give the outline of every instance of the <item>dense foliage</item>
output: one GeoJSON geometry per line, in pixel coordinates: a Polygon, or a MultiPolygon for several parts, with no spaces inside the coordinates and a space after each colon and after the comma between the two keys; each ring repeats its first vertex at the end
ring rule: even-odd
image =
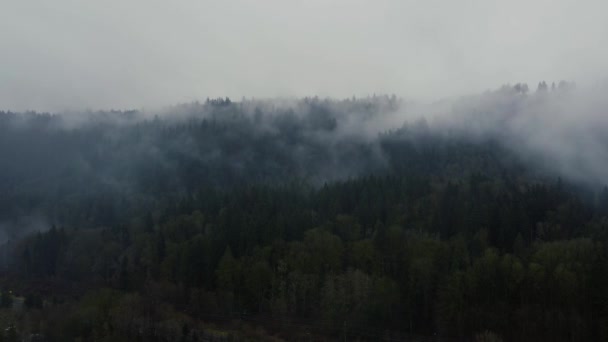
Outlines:
{"type": "Polygon", "coordinates": [[[345,130],[353,122],[374,125],[399,109],[399,101],[385,96],[361,100],[327,101],[308,99],[286,105],[220,99],[173,108],[168,116],[144,117],[138,112],[90,113],[90,120],[74,123],[65,115],[0,113],[0,220],[4,233],[2,307],[2,322],[8,329],[2,337],[40,333],[50,341],[87,340],[191,341],[241,339],[329,339],[396,340],[419,336],[449,339],[586,341],[608,339],[608,190],[572,182],[537,170],[500,140],[468,136],[457,131],[435,131],[422,121],[370,134],[359,129],[345,130]]]}

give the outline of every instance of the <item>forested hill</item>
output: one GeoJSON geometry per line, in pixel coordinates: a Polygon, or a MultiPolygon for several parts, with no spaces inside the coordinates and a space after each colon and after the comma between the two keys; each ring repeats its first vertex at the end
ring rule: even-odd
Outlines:
{"type": "Polygon", "coordinates": [[[2,323],[9,328],[3,335],[41,333],[48,341],[83,340],[115,341],[292,340],[403,340],[426,337],[444,340],[582,341],[608,339],[608,191],[604,188],[608,129],[600,114],[604,100],[575,90],[565,83],[551,91],[542,86],[532,94],[522,84],[455,101],[421,105],[382,95],[362,99],[242,100],[218,99],[172,107],[161,111],[123,111],[53,114],[0,112],[0,241],[2,246],[2,323]],[[19,310],[7,308],[23,299],[25,308],[19,310]]]}
{"type": "MultiPolygon", "coordinates": [[[[78,217],[89,219],[92,224],[98,222],[109,223],[118,212],[129,211],[128,203],[155,202],[163,197],[186,197],[208,187],[225,189],[250,184],[278,185],[296,182],[316,187],[332,181],[351,179],[371,174],[382,175],[392,173],[432,176],[461,177],[474,173],[495,176],[515,162],[502,147],[490,139],[479,145],[460,135],[444,136],[437,132],[432,132],[425,121],[400,119],[400,103],[396,98],[376,97],[363,100],[336,101],[309,99],[284,104],[260,101],[234,103],[227,99],[211,100],[203,104],[184,105],[169,109],[163,115],[138,112],[93,112],[74,118],[75,114],[0,113],[0,186],[3,192],[0,218],[9,219],[21,213],[39,212],[53,222],[69,223],[74,215],[63,212],[72,205],[107,199],[102,209],[95,209],[98,205],[78,209],[78,217]],[[116,197],[121,198],[122,204],[115,201],[116,197]]],[[[520,174],[513,169],[509,176],[516,177],[520,174]]]]}

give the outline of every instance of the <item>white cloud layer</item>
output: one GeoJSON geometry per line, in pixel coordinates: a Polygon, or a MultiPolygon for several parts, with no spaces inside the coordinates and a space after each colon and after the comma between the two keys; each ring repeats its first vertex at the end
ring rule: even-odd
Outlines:
{"type": "Polygon", "coordinates": [[[376,93],[395,93],[406,98],[427,100],[478,92],[505,83],[569,80],[582,84],[591,84],[605,80],[608,74],[608,3],[604,1],[555,0],[551,1],[407,1],[314,0],[300,1],[279,0],[175,1],[141,0],[79,0],[3,0],[0,6],[0,108],[16,110],[54,110],[89,108],[129,108],[152,107],[216,96],[247,97],[305,96],[312,95],[340,97],[359,96],[376,93]]]}

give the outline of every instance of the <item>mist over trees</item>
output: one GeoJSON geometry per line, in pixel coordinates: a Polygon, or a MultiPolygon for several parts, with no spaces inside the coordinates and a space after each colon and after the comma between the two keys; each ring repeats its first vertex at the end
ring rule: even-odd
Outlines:
{"type": "Polygon", "coordinates": [[[577,89],[567,82],[549,85],[543,80],[534,91],[522,83],[477,95],[429,104],[412,103],[390,96],[344,99],[257,100],[221,98],[179,105],[156,111],[123,111],[72,113],[0,112],[0,231],[3,302],[22,298],[26,311],[12,320],[19,334],[41,333],[50,340],[96,340],[187,341],[271,338],[293,340],[323,339],[398,340],[423,336],[450,339],[554,340],[559,341],[599,340],[608,338],[608,178],[608,119],[603,114],[608,108],[602,89],[577,89]]]}
{"type": "Polygon", "coordinates": [[[176,106],[157,112],[126,111],[51,114],[2,112],[0,116],[2,177],[0,185],[10,192],[18,193],[47,187],[70,188],[77,192],[86,186],[137,192],[148,189],[148,180],[165,191],[178,192],[203,183],[222,186],[241,181],[248,182],[280,181],[299,179],[313,184],[391,170],[401,157],[391,154],[389,145],[396,140],[409,145],[419,154],[428,145],[441,145],[490,142],[515,152],[520,160],[543,157],[548,165],[543,171],[578,181],[587,181],[599,185],[607,183],[602,171],[605,160],[603,127],[606,121],[600,114],[606,102],[599,95],[592,101],[570,90],[565,83],[552,92],[527,95],[522,85],[506,86],[493,92],[449,102],[424,105],[406,103],[393,97],[381,96],[358,100],[350,99],[341,101],[313,98],[299,100],[269,101],[216,99],[176,106]],[[582,137],[574,130],[590,132],[582,137]],[[581,104],[591,107],[581,110],[581,104]]]}

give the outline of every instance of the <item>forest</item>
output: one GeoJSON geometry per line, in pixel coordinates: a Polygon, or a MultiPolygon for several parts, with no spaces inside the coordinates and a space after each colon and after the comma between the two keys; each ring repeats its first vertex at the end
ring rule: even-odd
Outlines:
{"type": "Polygon", "coordinates": [[[294,100],[232,99],[220,98],[172,106],[158,111],[143,110],[49,113],[0,111],[0,341],[330,341],[608,341],[608,124],[600,114],[608,108],[604,100],[565,82],[550,87],[543,81],[534,92],[521,83],[447,103],[419,104],[386,95],[336,100],[313,97],[294,100]]]}

